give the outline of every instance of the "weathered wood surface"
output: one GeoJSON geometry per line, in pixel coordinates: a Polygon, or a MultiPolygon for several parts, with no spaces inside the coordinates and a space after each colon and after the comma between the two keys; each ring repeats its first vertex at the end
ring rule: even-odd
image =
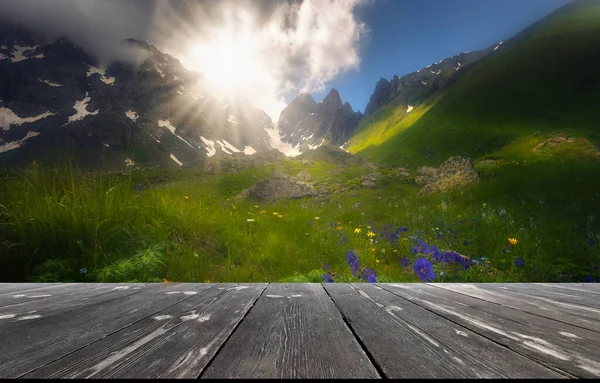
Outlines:
{"type": "Polygon", "coordinates": [[[0,284],[0,378],[356,378],[361,377],[380,378],[600,378],[600,284],[234,284],[87,284],[0,284]]]}
{"type": "Polygon", "coordinates": [[[517,353],[528,357],[565,374],[583,378],[598,378],[600,374],[600,333],[563,323],[550,319],[479,299],[430,285],[416,285],[386,284],[383,288],[430,311],[495,342],[517,353]]]}
{"type": "Polygon", "coordinates": [[[200,378],[379,378],[379,374],[360,345],[344,322],[339,312],[320,284],[270,284],[248,315],[200,378]]]}
{"type": "Polygon", "coordinates": [[[533,378],[537,377],[552,378],[560,378],[564,376],[503,347],[469,330],[456,325],[449,321],[442,321],[439,316],[380,287],[368,284],[326,284],[326,289],[345,317],[349,320],[357,335],[371,353],[377,364],[381,366],[387,378],[533,378]]]}
{"type": "Polygon", "coordinates": [[[69,312],[44,318],[44,312],[40,311],[34,316],[25,320],[18,317],[2,320],[0,327],[0,377],[16,378],[85,346],[179,302],[209,287],[208,285],[199,284],[188,287],[189,291],[181,291],[181,286],[156,284],[142,287],[139,293],[128,295],[120,299],[115,299],[84,307],[75,314],[69,312]]]}
{"type": "Polygon", "coordinates": [[[465,295],[481,299],[490,302],[499,304],[525,312],[541,316],[581,327],[598,332],[600,332],[600,311],[590,307],[559,302],[551,299],[522,294],[502,289],[503,284],[497,284],[497,286],[480,284],[438,283],[433,283],[431,285],[465,295]]]}
{"type": "MultiPolygon", "coordinates": [[[[196,378],[213,357],[268,284],[224,284],[218,286],[214,286],[175,304],[75,352],[68,357],[57,360],[24,376],[28,378],[196,378]]],[[[194,286],[187,287],[192,292],[194,286]]]]}

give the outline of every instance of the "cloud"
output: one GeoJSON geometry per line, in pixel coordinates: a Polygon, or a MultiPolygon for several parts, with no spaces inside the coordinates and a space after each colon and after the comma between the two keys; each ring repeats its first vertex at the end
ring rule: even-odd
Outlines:
{"type": "Polygon", "coordinates": [[[323,91],[329,82],[342,72],[358,68],[360,62],[359,47],[367,33],[365,25],[357,19],[355,9],[360,5],[373,0],[205,0],[201,2],[178,0],[0,0],[0,21],[9,21],[27,26],[52,38],[64,35],[98,56],[106,64],[119,55],[115,50],[116,43],[126,38],[145,40],[177,58],[189,69],[203,72],[208,79],[213,79],[213,85],[233,90],[247,97],[264,110],[275,120],[284,105],[300,92],[323,91]]]}

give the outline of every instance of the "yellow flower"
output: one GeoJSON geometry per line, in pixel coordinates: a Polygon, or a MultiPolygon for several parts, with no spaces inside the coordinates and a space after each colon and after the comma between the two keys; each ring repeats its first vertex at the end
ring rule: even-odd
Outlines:
{"type": "Polygon", "coordinates": [[[379,261],[377,258],[376,263],[380,263],[380,259],[379,261]]]}
{"type": "Polygon", "coordinates": [[[264,211],[260,211],[260,214],[264,214],[267,212],[263,210],[264,211]]]}
{"type": "Polygon", "coordinates": [[[187,200],[188,198],[189,200],[189,196],[186,195],[186,196],[183,197],[187,200]]]}
{"type": "Polygon", "coordinates": [[[339,231],[341,231],[342,230],[342,226],[338,226],[337,229],[339,231]]]}
{"type": "Polygon", "coordinates": [[[518,240],[515,238],[508,238],[508,241],[511,242],[509,243],[513,245],[517,244],[518,240]]]}
{"type": "Polygon", "coordinates": [[[207,283],[210,283],[210,280],[206,280],[203,282],[207,283]]]}
{"type": "Polygon", "coordinates": [[[482,206],[484,207],[487,206],[486,202],[485,204],[484,202],[482,206]]]}
{"type": "Polygon", "coordinates": [[[396,253],[399,251],[396,249],[394,249],[393,252],[396,253]]]}
{"type": "Polygon", "coordinates": [[[278,215],[280,213],[275,212],[271,213],[274,215],[278,215]]]}
{"type": "Polygon", "coordinates": [[[372,247],[372,251],[375,251],[377,249],[373,248],[372,247]]]}
{"type": "Polygon", "coordinates": [[[372,237],[376,235],[374,232],[370,231],[369,231],[367,235],[370,237],[372,237]]]}
{"type": "Polygon", "coordinates": [[[173,283],[169,281],[165,278],[163,278],[162,283],[173,283]]]}
{"type": "Polygon", "coordinates": [[[283,218],[283,215],[278,214],[279,219],[280,218],[283,218]]]}
{"type": "Polygon", "coordinates": [[[354,232],[356,233],[360,233],[361,231],[361,229],[359,228],[355,228],[354,232]]]}

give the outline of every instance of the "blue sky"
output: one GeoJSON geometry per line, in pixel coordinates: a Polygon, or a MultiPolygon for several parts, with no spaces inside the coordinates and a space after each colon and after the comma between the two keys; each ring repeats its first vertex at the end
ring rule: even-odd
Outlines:
{"type": "Polygon", "coordinates": [[[347,71],[331,81],[325,91],[312,94],[317,101],[321,101],[332,87],[339,90],[343,102],[349,101],[354,110],[364,110],[378,80],[382,77],[390,80],[395,74],[400,76],[413,72],[441,59],[467,51],[482,49],[513,36],[526,27],[567,3],[571,0],[374,0],[356,10],[357,17],[364,23],[370,31],[360,50],[361,63],[358,70],[347,71]]]}

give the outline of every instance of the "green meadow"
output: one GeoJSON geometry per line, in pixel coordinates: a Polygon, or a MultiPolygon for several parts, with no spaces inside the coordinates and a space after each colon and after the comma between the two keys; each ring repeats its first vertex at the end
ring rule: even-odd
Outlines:
{"type": "Polygon", "coordinates": [[[376,189],[352,189],[322,198],[309,198],[262,203],[250,201],[234,202],[233,197],[260,179],[269,177],[275,169],[293,176],[305,168],[320,185],[353,184],[353,178],[374,170],[352,165],[340,172],[337,164],[318,159],[309,163],[288,159],[276,164],[246,169],[235,173],[208,175],[197,169],[173,169],[131,170],[117,174],[85,173],[70,168],[62,171],[32,166],[22,172],[5,172],[0,194],[0,277],[3,281],[186,282],[323,282],[325,273],[336,282],[357,282],[366,280],[353,275],[346,256],[351,249],[359,260],[362,269],[374,271],[378,282],[420,282],[413,269],[414,262],[426,254],[413,249],[423,243],[445,251],[454,251],[471,260],[468,269],[457,263],[432,261],[436,282],[486,282],[573,281],[596,280],[600,278],[600,200],[597,162],[512,163],[481,171],[482,182],[469,188],[438,195],[417,196],[418,188],[412,179],[398,179],[391,167],[379,169],[385,177],[376,189]],[[405,228],[392,239],[388,233],[401,227],[405,228]]]}

